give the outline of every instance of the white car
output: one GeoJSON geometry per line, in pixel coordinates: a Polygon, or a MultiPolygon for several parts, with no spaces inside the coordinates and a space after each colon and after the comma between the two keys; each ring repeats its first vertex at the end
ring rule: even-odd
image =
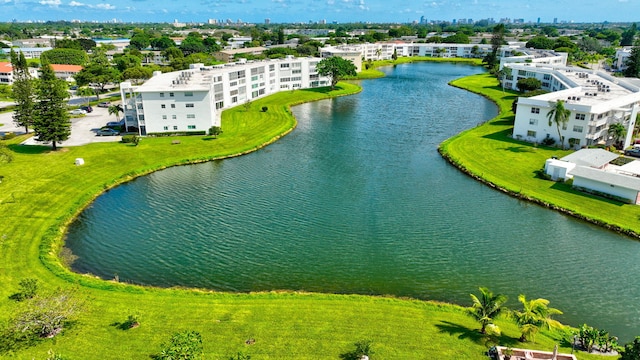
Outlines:
{"type": "Polygon", "coordinates": [[[84,115],[88,113],[84,110],[80,109],[73,109],[75,110],[71,110],[69,113],[73,115],[84,115]]]}

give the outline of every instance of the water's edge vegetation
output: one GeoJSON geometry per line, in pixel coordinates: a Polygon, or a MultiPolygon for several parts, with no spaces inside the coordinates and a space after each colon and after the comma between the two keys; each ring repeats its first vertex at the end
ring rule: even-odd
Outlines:
{"type": "MultiPolygon", "coordinates": [[[[44,293],[59,288],[73,288],[87,303],[76,324],[53,339],[43,340],[36,345],[8,355],[14,358],[45,358],[51,349],[69,359],[144,358],[156,352],[173,332],[188,329],[198,330],[203,336],[206,358],[226,358],[240,351],[260,359],[296,358],[301,359],[336,358],[352,349],[354,341],[372,339],[378,359],[416,358],[467,359],[484,359],[488,341],[477,332],[478,326],[460,306],[427,301],[355,295],[314,294],[291,292],[270,292],[250,294],[233,294],[194,289],[163,289],[118,283],[71,272],[59,255],[63,245],[64,231],[69,222],[103,192],[132,179],[170,166],[183,165],[241,155],[268,145],[293,130],[296,123],[288,107],[300,103],[356,93],[360,87],[342,82],[340,88],[333,92],[307,90],[277,94],[252,103],[249,109],[240,107],[223,112],[223,133],[219,139],[204,140],[200,137],[143,139],[139,146],[103,143],[51,152],[47,147],[26,147],[19,145],[24,136],[4,142],[12,152],[13,162],[0,164],[3,180],[0,184],[0,217],[3,221],[0,231],[0,281],[5,285],[0,290],[0,321],[7,321],[22,306],[11,299],[21,278],[37,278],[44,293]],[[141,327],[124,331],[115,326],[133,312],[140,314],[141,327]],[[73,163],[77,157],[85,158],[86,165],[77,168],[73,163]],[[258,111],[268,105],[269,112],[258,111]],[[181,144],[170,144],[178,138],[181,144]]],[[[565,352],[570,350],[560,333],[544,331],[528,347],[550,351],[557,342],[565,352]]],[[[500,318],[497,322],[503,331],[497,342],[518,347],[519,330],[510,320],[500,318]]],[[[443,143],[441,150],[463,167],[469,159],[463,151],[456,153],[455,144],[472,132],[466,132],[443,143]]],[[[492,84],[489,77],[475,76],[471,80],[492,84]]],[[[479,127],[491,127],[505,115],[479,127]]],[[[581,359],[596,358],[586,354],[580,354],[581,359]]],[[[471,170],[481,178],[484,171],[471,170]]],[[[372,72],[371,78],[381,75],[372,72]]]]}

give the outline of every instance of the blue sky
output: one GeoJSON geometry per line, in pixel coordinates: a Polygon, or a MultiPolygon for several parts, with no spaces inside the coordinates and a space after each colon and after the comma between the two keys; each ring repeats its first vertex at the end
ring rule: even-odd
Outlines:
{"type": "Polygon", "coordinates": [[[520,18],[534,22],[540,17],[542,22],[552,22],[556,16],[559,21],[590,22],[640,22],[640,0],[433,0],[411,1],[377,0],[152,0],[0,0],[4,22],[15,19],[19,21],[40,20],[65,20],[102,21],[116,19],[127,22],[172,22],[175,18],[182,22],[204,22],[208,19],[229,19],[260,23],[269,17],[273,23],[306,22],[324,20],[328,22],[411,22],[423,16],[429,20],[449,20],[467,18],[478,20],[485,18],[520,18]]]}

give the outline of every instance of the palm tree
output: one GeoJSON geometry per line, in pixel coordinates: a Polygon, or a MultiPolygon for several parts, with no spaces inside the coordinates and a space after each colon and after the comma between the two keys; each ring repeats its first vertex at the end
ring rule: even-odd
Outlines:
{"type": "Polygon", "coordinates": [[[615,123],[610,125],[607,131],[608,134],[614,138],[614,143],[617,145],[620,141],[620,139],[624,137],[626,134],[626,129],[623,124],[619,123],[615,123]]]}
{"type": "Polygon", "coordinates": [[[114,114],[116,117],[116,121],[118,121],[120,120],[119,113],[124,112],[122,106],[118,104],[116,105],[111,105],[108,107],[108,111],[109,115],[114,114]]]}
{"type": "Polygon", "coordinates": [[[86,87],[81,87],[77,89],[76,94],[76,95],[84,97],[87,104],[89,103],[89,97],[95,95],[95,91],[93,89],[86,87]]]}
{"type": "Polygon", "coordinates": [[[549,126],[555,123],[557,127],[561,148],[564,149],[564,137],[562,136],[560,127],[568,122],[571,112],[570,110],[564,107],[564,101],[558,100],[554,105],[550,102],[551,110],[548,112],[547,117],[549,121],[549,126]]]}
{"type": "Polygon", "coordinates": [[[504,66],[503,67],[503,68],[499,70],[496,74],[496,75],[501,82],[503,93],[504,93],[505,86],[504,86],[506,78],[512,75],[512,69],[508,67],[504,66]]]}
{"type": "Polygon", "coordinates": [[[480,322],[481,326],[480,332],[485,335],[487,325],[491,324],[494,318],[500,314],[504,309],[503,305],[507,300],[507,296],[502,294],[495,294],[485,287],[480,287],[479,289],[481,294],[479,298],[473,294],[470,294],[473,304],[470,310],[470,315],[480,322]]]}
{"type": "Polygon", "coordinates": [[[563,314],[560,310],[548,307],[549,301],[541,298],[532,300],[527,300],[525,296],[521,294],[518,298],[519,302],[523,305],[523,311],[514,311],[513,313],[516,323],[521,328],[521,334],[520,341],[524,342],[530,339],[534,342],[535,334],[542,328],[552,328],[550,327],[563,328],[562,324],[555,320],[551,319],[551,315],[563,314]]]}

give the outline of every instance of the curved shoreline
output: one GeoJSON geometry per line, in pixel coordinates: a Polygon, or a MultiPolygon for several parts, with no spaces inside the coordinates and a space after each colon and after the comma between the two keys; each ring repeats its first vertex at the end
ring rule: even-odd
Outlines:
{"type": "MultiPolygon", "coordinates": [[[[224,293],[192,288],[159,288],[114,282],[72,272],[62,264],[58,254],[66,225],[105,191],[139,177],[164,168],[233,157],[259,150],[291,132],[295,127],[295,122],[291,127],[257,146],[241,152],[213,157],[204,156],[201,152],[172,163],[139,163],[139,171],[126,169],[115,178],[98,173],[99,182],[84,184],[90,193],[81,195],[75,193],[45,217],[23,211],[8,217],[8,232],[18,241],[0,241],[3,250],[0,279],[7,281],[2,293],[8,296],[21,276],[38,277],[47,289],[62,286],[79,287],[83,297],[94,300],[79,326],[69,333],[65,331],[55,342],[47,342],[16,354],[18,358],[44,358],[50,348],[64,355],[75,354],[85,358],[103,358],[104,353],[141,356],[152,351],[178,327],[187,326],[202,331],[206,350],[218,358],[245,348],[244,344],[234,345],[237,337],[249,333],[259,341],[251,348],[251,355],[262,358],[309,356],[323,354],[327,358],[335,358],[363,336],[371,337],[382,346],[377,352],[384,358],[408,358],[426,354],[447,354],[446,358],[484,359],[484,345],[462,337],[462,332],[475,331],[476,325],[459,305],[379,296],[345,295],[294,292],[224,293]],[[132,310],[143,311],[142,326],[131,333],[115,330],[106,325],[110,322],[121,321],[132,310]],[[280,345],[281,341],[290,342],[307,341],[309,346],[301,350],[295,345],[280,345]],[[292,329],[299,329],[301,334],[276,326],[280,321],[292,329]],[[23,220],[26,226],[19,226],[15,219],[23,220]],[[231,329],[226,331],[227,322],[232,323],[231,329]],[[310,323],[318,328],[308,330],[310,323]],[[16,265],[6,265],[19,259],[16,265]],[[216,343],[221,337],[226,343],[216,343]],[[28,234],[21,233],[26,227],[28,234]]],[[[517,338],[518,328],[505,320],[499,320],[506,338],[517,338]]],[[[550,350],[554,340],[541,333],[534,348],[550,350]]],[[[73,150],[68,156],[60,154],[39,154],[32,157],[66,158],[63,163],[84,152],[73,150]]],[[[3,310],[12,309],[5,295],[3,310]]],[[[76,171],[81,168],[68,167],[62,171],[76,171]]],[[[113,150],[117,147],[102,146],[98,149],[113,150]]],[[[4,311],[0,321],[11,314],[4,311]]],[[[33,193],[18,196],[19,201],[33,193]]]]}

